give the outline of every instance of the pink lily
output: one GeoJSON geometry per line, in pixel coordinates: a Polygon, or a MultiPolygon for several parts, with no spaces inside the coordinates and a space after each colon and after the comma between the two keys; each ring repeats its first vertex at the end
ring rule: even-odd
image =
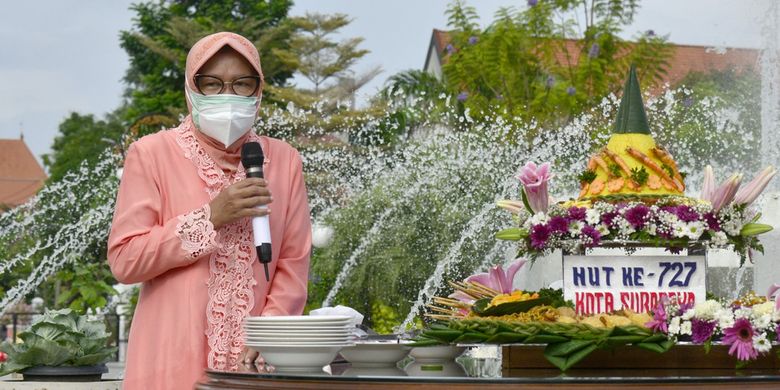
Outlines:
{"type": "Polygon", "coordinates": [[[465,280],[468,282],[476,282],[497,291],[501,293],[507,294],[512,292],[512,285],[515,274],[523,267],[527,260],[523,258],[518,258],[508,267],[506,271],[499,265],[491,268],[488,273],[482,273],[470,276],[465,280]]]}
{"type": "Polygon", "coordinates": [[[524,206],[521,201],[509,200],[502,200],[497,202],[497,206],[507,210],[513,214],[518,214],[524,210],[524,206]]]}
{"type": "Polygon", "coordinates": [[[712,192],[714,191],[715,183],[713,168],[709,165],[707,165],[704,170],[704,178],[701,192],[700,199],[704,200],[711,201],[712,197],[712,192]]]}
{"type": "MultiPolygon", "coordinates": [[[[729,205],[733,200],[736,193],[739,188],[742,178],[742,174],[735,174],[725,181],[718,187],[711,192],[709,197],[705,197],[701,199],[711,202],[713,211],[717,212],[724,207],[729,205]]],[[[706,177],[706,170],[705,175],[706,177]]]]}
{"type": "Polygon", "coordinates": [[[760,195],[777,172],[777,170],[772,166],[768,166],[763,170],[744,187],[737,192],[734,198],[734,204],[742,204],[749,205],[760,195]]]}
{"type": "Polygon", "coordinates": [[[767,294],[767,298],[770,299],[774,299],[775,303],[775,312],[780,312],[780,284],[774,283],[769,289],[767,294]]]}
{"type": "Polygon", "coordinates": [[[549,204],[549,198],[548,194],[547,183],[551,177],[550,172],[550,163],[548,162],[538,166],[533,162],[529,162],[521,168],[519,174],[515,177],[520,180],[523,186],[533,213],[546,212],[549,204]]]}

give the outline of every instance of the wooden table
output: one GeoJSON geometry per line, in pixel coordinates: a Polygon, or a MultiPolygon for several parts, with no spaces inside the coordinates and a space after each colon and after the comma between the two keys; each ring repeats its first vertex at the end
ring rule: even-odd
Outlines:
{"type": "MultiPolygon", "coordinates": [[[[594,390],[631,388],[662,388],[717,389],[735,388],[744,389],[780,389],[780,371],[773,369],[734,370],[700,369],[643,369],[597,370],[591,369],[571,370],[564,374],[556,369],[513,369],[504,372],[504,378],[405,377],[350,377],[319,375],[272,374],[252,372],[229,373],[208,372],[195,388],[199,390],[226,389],[322,389],[335,390],[374,389],[380,390],[393,389],[410,389],[414,390],[475,389],[483,390],[516,388],[531,389],[565,389],[594,390]]],[[[334,373],[339,369],[334,366],[334,373]]]]}

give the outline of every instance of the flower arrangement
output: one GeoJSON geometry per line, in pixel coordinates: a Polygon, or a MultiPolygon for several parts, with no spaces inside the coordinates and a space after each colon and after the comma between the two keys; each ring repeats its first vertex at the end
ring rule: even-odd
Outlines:
{"type": "Polygon", "coordinates": [[[560,202],[550,205],[547,184],[551,177],[549,162],[538,166],[530,161],[520,171],[517,177],[522,185],[521,194],[522,200],[501,200],[497,205],[512,213],[517,226],[497,232],[497,238],[521,242],[520,253],[534,258],[556,249],[572,251],[599,246],[626,246],[633,243],[645,246],[667,247],[673,252],[693,244],[703,244],[710,248],[733,248],[745,260],[752,250],[764,251],[757,237],[773,228],[757,222],[761,215],[749,207],[765,188],[777,171],[769,166],[747,185],[740,189],[742,175],[735,174],[719,186],[715,186],[712,167],[705,168],[705,178],[700,199],[678,196],[640,196],[622,195],[608,196],[593,200],[560,202]]]}
{"type": "Polygon", "coordinates": [[[672,299],[659,301],[653,313],[653,320],[646,324],[651,330],[667,334],[668,338],[674,342],[685,341],[703,345],[709,349],[714,340],[729,347],[729,354],[736,357],[743,364],[771,351],[773,342],[780,342],[780,285],[775,284],[765,298],[751,294],[729,303],[712,299],[694,304],[681,304],[672,299]]]}

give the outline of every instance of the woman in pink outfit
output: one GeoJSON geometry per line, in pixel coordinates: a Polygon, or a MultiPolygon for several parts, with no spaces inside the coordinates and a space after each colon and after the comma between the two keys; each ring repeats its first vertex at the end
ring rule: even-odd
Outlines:
{"type": "Polygon", "coordinates": [[[263,79],[258,52],[251,42],[238,35],[224,32],[204,37],[193,46],[186,59],[185,91],[190,113],[178,127],[144,137],[131,145],[127,153],[109,240],[108,259],[114,276],[122,283],[143,283],[130,332],[124,383],[125,390],[191,389],[207,368],[217,370],[236,370],[244,354],[242,321],[248,316],[300,315],[305,303],[311,239],[310,218],[300,156],[294,148],[279,140],[258,136],[250,130],[259,106],[263,79]],[[250,216],[269,214],[273,257],[270,265],[270,283],[266,280],[254,248],[250,216]],[[245,142],[260,142],[265,157],[264,166],[265,179],[247,178],[240,162],[240,149],[245,142]]]}

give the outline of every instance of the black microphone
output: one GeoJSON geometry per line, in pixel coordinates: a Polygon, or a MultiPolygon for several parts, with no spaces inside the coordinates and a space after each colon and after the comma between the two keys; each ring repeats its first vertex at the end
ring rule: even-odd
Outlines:
{"type": "MultiPolygon", "coordinates": [[[[263,264],[265,272],[266,280],[270,281],[268,265],[272,260],[272,249],[268,215],[260,217],[252,217],[252,222],[254,241],[259,261],[263,264]]],[[[241,156],[242,164],[245,168],[247,177],[260,178],[264,178],[263,169],[264,155],[260,144],[256,142],[249,142],[242,146],[241,156]]],[[[265,209],[265,206],[260,207],[265,209]]]]}

